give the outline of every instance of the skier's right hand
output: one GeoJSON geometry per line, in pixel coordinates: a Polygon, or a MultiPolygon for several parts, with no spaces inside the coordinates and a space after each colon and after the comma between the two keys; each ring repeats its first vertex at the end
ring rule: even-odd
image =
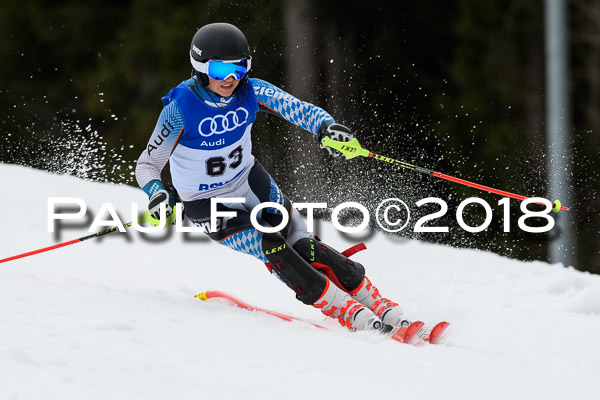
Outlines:
{"type": "MultiPolygon", "coordinates": [[[[160,219],[160,208],[161,204],[165,204],[166,215],[167,221],[173,214],[176,203],[179,201],[179,197],[175,189],[172,185],[166,185],[166,189],[158,180],[155,184],[159,184],[159,189],[154,192],[150,197],[148,207],[148,212],[152,217],[156,219],[160,219]]],[[[173,220],[174,223],[174,217],[173,220]]]]}
{"type": "Polygon", "coordinates": [[[151,216],[156,219],[160,219],[160,205],[165,203],[166,215],[167,218],[171,216],[173,212],[173,208],[174,204],[171,204],[169,200],[169,194],[166,190],[162,189],[155,193],[149,200],[148,211],[151,216]]]}

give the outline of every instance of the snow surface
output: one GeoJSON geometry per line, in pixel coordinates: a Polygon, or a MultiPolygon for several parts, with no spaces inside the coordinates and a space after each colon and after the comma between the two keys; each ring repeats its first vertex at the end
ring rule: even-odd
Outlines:
{"type": "MultiPolygon", "coordinates": [[[[432,322],[444,319],[452,323],[441,345],[403,345],[366,333],[350,333],[331,323],[332,331],[323,331],[301,323],[289,323],[264,314],[236,309],[222,304],[202,302],[192,296],[206,290],[223,290],[258,306],[328,324],[318,310],[305,306],[258,261],[211,242],[201,234],[172,234],[169,239],[151,243],[135,232],[117,233],[0,265],[0,399],[300,399],[363,398],[425,399],[600,399],[600,277],[541,262],[521,262],[482,252],[449,248],[375,234],[366,241],[368,249],[353,257],[365,265],[369,276],[385,296],[399,302],[411,318],[432,322]]],[[[19,166],[0,164],[0,186],[2,190],[0,259],[57,243],[53,234],[47,232],[47,197],[81,197],[95,213],[103,202],[112,202],[125,222],[131,220],[130,202],[147,203],[144,193],[132,187],[88,182],[73,177],[53,175],[19,166]]],[[[343,249],[356,243],[346,240],[327,223],[321,223],[318,233],[332,246],[343,249]]],[[[90,223],[62,232],[59,242],[86,235],[90,223]]]]}

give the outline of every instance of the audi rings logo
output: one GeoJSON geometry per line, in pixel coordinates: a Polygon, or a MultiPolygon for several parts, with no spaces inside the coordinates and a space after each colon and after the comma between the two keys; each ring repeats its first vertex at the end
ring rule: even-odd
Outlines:
{"type": "Polygon", "coordinates": [[[201,136],[208,137],[214,134],[222,134],[226,132],[232,131],[237,128],[242,126],[247,122],[249,113],[245,108],[242,107],[235,110],[230,111],[223,115],[218,115],[211,117],[204,118],[199,124],[198,129],[201,136]]]}

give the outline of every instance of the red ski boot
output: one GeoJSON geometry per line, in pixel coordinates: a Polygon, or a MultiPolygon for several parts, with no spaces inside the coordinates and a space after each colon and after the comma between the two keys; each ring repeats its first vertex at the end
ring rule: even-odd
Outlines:
{"type": "Polygon", "coordinates": [[[351,330],[372,330],[377,331],[382,328],[382,321],[369,308],[353,299],[350,295],[334,285],[327,278],[327,285],[323,293],[313,306],[320,309],[326,315],[332,318],[337,318],[340,324],[351,330]]]}
{"type": "Polygon", "coordinates": [[[381,296],[378,289],[373,285],[369,279],[365,276],[361,284],[355,290],[350,293],[355,300],[367,306],[381,319],[384,324],[396,327],[402,327],[410,325],[410,323],[397,303],[392,302],[388,299],[381,296]]]}

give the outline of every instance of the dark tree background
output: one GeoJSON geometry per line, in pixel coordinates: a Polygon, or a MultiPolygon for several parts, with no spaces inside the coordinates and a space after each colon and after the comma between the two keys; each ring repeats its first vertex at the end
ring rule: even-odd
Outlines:
{"type": "MultiPolygon", "coordinates": [[[[469,0],[442,2],[320,1],[180,1],[176,3],[152,0],[30,2],[13,0],[0,3],[0,162],[14,163],[90,179],[135,185],[135,161],[144,148],[161,109],[160,97],[191,74],[188,58],[189,41],[197,29],[208,22],[232,22],[246,33],[253,51],[253,76],[266,80],[320,106],[355,131],[363,146],[375,152],[465,179],[528,196],[548,196],[545,135],[544,4],[543,0],[469,0]]],[[[398,197],[410,204],[414,220],[436,210],[436,206],[417,208],[414,203],[425,197],[441,197],[449,204],[448,214],[432,223],[450,227],[450,234],[402,232],[404,236],[456,246],[482,249],[525,260],[547,260],[547,250],[561,229],[545,234],[525,234],[516,227],[521,212],[517,201],[511,201],[511,233],[503,233],[503,208],[497,204],[499,197],[365,159],[335,160],[323,158],[310,134],[271,116],[260,115],[254,130],[255,153],[291,198],[300,201],[327,201],[331,207],[352,199],[374,208],[386,197],[398,197]],[[483,233],[469,234],[458,228],[454,212],[461,201],[472,196],[482,197],[493,207],[493,224],[483,233]]],[[[600,0],[573,0],[568,2],[569,28],[570,100],[573,124],[570,136],[572,208],[577,244],[576,268],[600,273],[600,179],[598,172],[600,165],[600,0]]],[[[484,219],[473,206],[466,221],[475,226],[484,219]]]]}

